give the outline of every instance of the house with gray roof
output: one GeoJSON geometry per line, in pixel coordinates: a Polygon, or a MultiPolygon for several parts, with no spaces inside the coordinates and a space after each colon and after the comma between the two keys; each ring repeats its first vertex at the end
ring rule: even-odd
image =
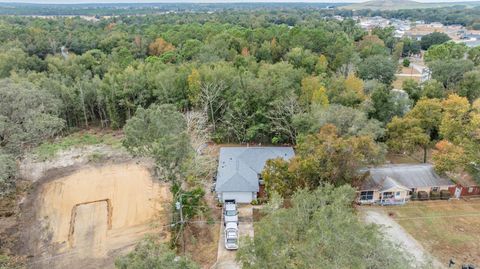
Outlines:
{"type": "Polygon", "coordinates": [[[223,202],[226,200],[234,200],[238,203],[249,203],[257,198],[257,193],[259,192],[261,180],[260,175],[268,159],[282,158],[288,160],[294,157],[293,147],[220,147],[219,162],[217,172],[217,178],[215,186],[215,190],[219,201],[223,202]]]}
{"type": "Polygon", "coordinates": [[[446,190],[455,185],[450,179],[439,176],[434,170],[433,166],[429,164],[391,164],[362,170],[361,172],[366,174],[366,179],[360,188],[359,193],[358,202],[362,204],[380,203],[381,204],[403,204],[409,200],[413,194],[422,191],[429,193],[432,192],[438,192],[442,190],[446,190]]]}

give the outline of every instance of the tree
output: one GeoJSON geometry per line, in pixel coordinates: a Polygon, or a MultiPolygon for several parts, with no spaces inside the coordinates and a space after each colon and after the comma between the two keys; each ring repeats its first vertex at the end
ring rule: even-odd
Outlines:
{"type": "Polygon", "coordinates": [[[246,238],[245,243],[240,246],[237,257],[243,268],[249,269],[272,268],[310,268],[317,266],[324,268],[386,268],[410,268],[409,262],[405,255],[379,232],[376,226],[364,224],[355,213],[351,206],[355,195],[355,190],[349,186],[343,186],[335,188],[329,184],[325,184],[324,186],[312,191],[300,190],[295,193],[288,208],[281,208],[270,212],[255,225],[255,238],[246,238]]]}
{"type": "Polygon", "coordinates": [[[451,39],[447,34],[439,32],[433,32],[422,37],[420,42],[422,50],[427,50],[433,45],[443,44],[451,39]]]}
{"type": "Polygon", "coordinates": [[[464,74],[472,70],[474,66],[470,60],[458,59],[449,59],[445,60],[438,60],[431,62],[428,64],[432,74],[432,78],[442,83],[445,88],[451,90],[455,89],[462,79],[464,74]]]}
{"type": "Polygon", "coordinates": [[[440,173],[450,172],[457,171],[465,167],[469,160],[466,156],[465,150],[460,146],[454,144],[446,140],[440,140],[435,146],[435,150],[432,157],[435,165],[435,170],[440,173]]]}
{"type": "Polygon", "coordinates": [[[115,260],[115,267],[119,269],[161,269],[165,268],[180,269],[194,269],[201,268],[188,258],[177,255],[174,250],[169,249],[167,244],[158,242],[153,238],[147,238],[139,243],[131,253],[120,257],[115,260]]]}
{"type": "Polygon", "coordinates": [[[35,85],[21,80],[16,82],[11,79],[4,79],[0,81],[0,146],[7,152],[16,155],[20,154],[26,148],[34,146],[58,133],[64,126],[64,121],[58,117],[59,111],[59,101],[45,90],[37,88],[35,85]]]}
{"type": "Polygon", "coordinates": [[[454,142],[458,142],[465,138],[469,137],[469,131],[467,127],[469,124],[470,118],[469,114],[470,110],[470,104],[465,97],[461,97],[455,94],[451,94],[447,99],[443,100],[442,105],[443,109],[443,113],[439,129],[440,133],[444,139],[454,142]]]}
{"type": "Polygon", "coordinates": [[[431,141],[436,139],[438,135],[438,131],[442,116],[442,105],[438,99],[420,99],[412,110],[407,113],[404,118],[394,117],[392,121],[387,124],[387,143],[392,150],[399,152],[404,152],[413,153],[418,147],[422,147],[424,151],[424,156],[423,161],[427,162],[427,151],[431,141]]]}
{"type": "Polygon", "coordinates": [[[407,57],[413,55],[419,54],[421,50],[421,46],[419,41],[407,37],[402,39],[403,47],[402,55],[403,57],[407,57]]]}
{"type": "Polygon", "coordinates": [[[298,124],[301,123],[300,118],[309,120],[307,131],[303,129],[300,125],[296,127],[304,133],[317,133],[324,125],[331,124],[335,126],[340,136],[355,136],[370,135],[375,139],[377,139],[383,135],[385,130],[382,126],[381,122],[375,119],[369,119],[366,113],[357,109],[336,104],[333,104],[327,107],[319,107],[317,106],[313,107],[311,112],[307,115],[299,114],[294,121],[298,124]]]}
{"type": "Polygon", "coordinates": [[[358,69],[358,75],[361,79],[366,80],[376,79],[383,83],[388,85],[392,83],[395,78],[395,74],[397,66],[392,60],[385,56],[379,55],[375,55],[367,58],[359,64],[358,69]]]}
{"type": "Polygon", "coordinates": [[[407,79],[402,82],[402,89],[406,92],[408,93],[409,98],[411,98],[414,102],[415,103],[420,99],[422,92],[421,94],[421,90],[420,86],[417,81],[416,81],[412,79],[407,79]]]}
{"type": "Polygon", "coordinates": [[[424,56],[424,59],[427,63],[440,60],[442,61],[446,60],[450,60],[457,59],[455,60],[463,59],[466,52],[467,52],[467,46],[463,43],[456,43],[451,41],[442,44],[436,45],[431,46],[426,52],[424,56]]]}
{"type": "Polygon", "coordinates": [[[139,108],[135,114],[135,116],[128,120],[123,129],[125,134],[124,146],[134,155],[151,157],[155,159],[157,170],[163,179],[175,181],[176,179],[181,178],[183,173],[182,166],[187,160],[191,152],[191,148],[186,130],[186,125],[184,117],[176,109],[173,105],[152,105],[147,109],[139,108]]]}
{"type": "Polygon", "coordinates": [[[460,82],[458,93],[460,96],[468,98],[469,101],[472,102],[478,98],[480,97],[480,70],[474,70],[472,71],[467,72],[463,75],[463,79],[460,82]]]}
{"type": "Polygon", "coordinates": [[[475,46],[477,47],[471,48],[468,52],[468,59],[472,61],[476,67],[477,66],[480,65],[480,46],[475,46]]]}
{"type": "Polygon", "coordinates": [[[175,50],[175,47],[171,44],[167,42],[162,38],[157,38],[154,42],[149,45],[149,55],[158,56],[159,56],[167,52],[169,52],[175,50]]]}
{"type": "Polygon", "coordinates": [[[360,55],[362,58],[366,58],[370,56],[379,55],[388,55],[388,53],[383,40],[381,40],[378,36],[374,35],[367,35],[362,38],[362,39],[358,44],[360,55]]]}
{"type": "Polygon", "coordinates": [[[411,102],[408,98],[408,94],[402,91],[396,91],[387,89],[385,85],[379,84],[381,85],[376,85],[371,94],[372,109],[369,113],[369,117],[372,117],[384,123],[388,123],[394,116],[403,116],[408,110],[411,102]]]}
{"type": "Polygon", "coordinates": [[[363,81],[357,77],[351,72],[346,78],[342,76],[338,76],[333,78],[329,84],[328,93],[329,99],[333,103],[343,104],[342,105],[355,107],[365,100],[364,85],[363,81]]]}
{"type": "Polygon", "coordinates": [[[267,112],[266,116],[270,121],[272,126],[271,130],[277,134],[272,138],[272,143],[286,142],[295,143],[297,136],[297,131],[292,120],[294,116],[300,112],[300,108],[294,96],[286,96],[288,97],[279,100],[275,100],[272,104],[271,110],[267,112]]]}
{"type": "Polygon", "coordinates": [[[422,88],[422,97],[424,97],[432,99],[434,98],[439,99],[443,99],[445,95],[445,89],[442,83],[434,79],[430,79],[423,83],[422,88]]]}
{"type": "Polygon", "coordinates": [[[201,88],[201,79],[200,74],[197,69],[193,69],[189,75],[187,79],[188,83],[188,98],[191,104],[194,106],[198,104],[200,100],[201,88]]]}
{"type": "Polygon", "coordinates": [[[0,199],[9,194],[10,194],[14,187],[15,182],[14,181],[17,171],[15,159],[12,155],[5,153],[0,150],[0,199]]]}
{"type": "Polygon", "coordinates": [[[318,133],[306,136],[299,140],[297,147],[297,156],[290,160],[287,169],[284,162],[279,161],[273,162],[269,162],[262,173],[262,178],[264,179],[267,193],[277,192],[284,197],[288,197],[294,189],[301,188],[314,189],[326,183],[330,183],[338,186],[346,184],[358,185],[362,179],[357,170],[367,164],[376,163],[383,159],[383,149],[373,141],[372,137],[368,135],[347,137],[341,137],[337,134],[337,130],[334,125],[327,124],[321,128],[318,133]]]}

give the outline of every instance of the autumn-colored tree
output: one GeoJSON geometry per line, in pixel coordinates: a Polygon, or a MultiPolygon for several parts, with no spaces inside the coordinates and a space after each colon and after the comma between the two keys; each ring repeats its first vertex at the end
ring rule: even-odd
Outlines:
{"type": "Polygon", "coordinates": [[[387,135],[388,139],[387,143],[392,150],[399,152],[404,152],[413,153],[419,146],[423,148],[424,154],[423,162],[427,162],[427,152],[432,140],[436,139],[442,115],[442,105],[438,99],[420,99],[412,110],[407,113],[404,118],[394,117],[392,121],[387,126],[387,135]]]}
{"type": "Polygon", "coordinates": [[[363,99],[365,98],[364,93],[364,87],[363,80],[362,80],[357,77],[356,77],[354,73],[350,73],[347,77],[344,82],[346,90],[355,92],[358,98],[359,99],[363,99]]]}
{"type": "Polygon", "coordinates": [[[325,87],[321,86],[321,87],[314,91],[312,95],[312,101],[311,99],[312,104],[318,105],[322,107],[325,107],[329,105],[329,102],[327,94],[325,87]]]}
{"type": "Polygon", "coordinates": [[[318,77],[314,76],[310,76],[302,79],[301,84],[301,90],[300,101],[304,106],[308,106],[312,104],[328,105],[328,98],[326,94],[326,90],[320,81],[318,77]]]}
{"type": "Polygon", "coordinates": [[[468,161],[466,157],[464,148],[460,146],[456,145],[446,140],[441,140],[436,144],[435,149],[433,153],[433,161],[435,165],[435,169],[440,173],[450,172],[458,170],[464,168],[468,161]]]}
{"type": "Polygon", "coordinates": [[[175,47],[170,43],[169,43],[162,38],[157,38],[156,40],[149,45],[149,55],[155,56],[159,56],[167,52],[175,50],[175,47]]]}
{"type": "Polygon", "coordinates": [[[440,127],[440,133],[443,138],[453,142],[462,140],[464,138],[469,136],[469,131],[468,129],[470,117],[469,114],[470,108],[470,104],[467,98],[452,94],[446,99],[442,102],[443,114],[440,127]]]}
{"type": "Polygon", "coordinates": [[[201,91],[201,79],[200,74],[198,70],[194,68],[188,76],[187,78],[188,84],[188,98],[190,103],[195,106],[199,103],[201,91]]]}
{"type": "Polygon", "coordinates": [[[315,66],[315,70],[317,74],[319,74],[326,73],[328,69],[328,59],[327,59],[324,54],[320,55],[315,66]]]}
{"type": "Polygon", "coordinates": [[[417,148],[419,146],[426,148],[430,141],[429,137],[420,126],[419,120],[411,118],[406,117],[404,118],[394,117],[391,122],[387,124],[387,135],[388,139],[387,144],[391,150],[398,152],[406,152],[410,153],[414,152],[417,148]]]}
{"type": "Polygon", "coordinates": [[[297,147],[297,156],[288,162],[282,161],[274,161],[268,162],[262,174],[265,181],[267,193],[277,192],[284,197],[288,197],[298,188],[305,188],[314,189],[326,183],[330,183],[339,186],[345,184],[350,184],[355,185],[359,184],[362,179],[357,170],[365,165],[379,162],[383,157],[383,151],[381,147],[375,143],[371,136],[364,136],[340,137],[335,126],[328,124],[321,128],[317,134],[306,136],[299,140],[297,147]]]}

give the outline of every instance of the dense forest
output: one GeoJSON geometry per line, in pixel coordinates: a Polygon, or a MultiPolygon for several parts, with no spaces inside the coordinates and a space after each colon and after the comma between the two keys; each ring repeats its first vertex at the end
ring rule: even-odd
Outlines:
{"type": "MultiPolygon", "coordinates": [[[[349,18],[342,21],[325,18],[323,10],[306,8],[278,10],[223,10],[215,12],[176,13],[140,16],[120,16],[91,21],[75,17],[48,19],[12,16],[0,17],[0,177],[2,196],[9,193],[15,188],[16,162],[25,152],[52,138],[87,128],[124,129],[123,145],[133,154],[153,157],[163,171],[162,178],[172,181],[189,178],[182,170],[187,163],[192,147],[186,133],[188,116],[197,112],[205,116],[214,143],[256,143],[295,146],[297,156],[288,162],[280,160],[269,161],[263,173],[269,195],[292,200],[292,207],[276,211],[259,225],[259,238],[269,238],[306,247],[300,237],[313,242],[318,239],[303,227],[345,227],[345,232],[326,241],[335,252],[324,253],[323,262],[332,266],[380,268],[387,263],[403,269],[406,260],[389,245],[385,246],[373,227],[361,225],[351,207],[355,191],[350,185],[356,186],[362,179],[357,172],[362,167],[383,162],[387,152],[403,154],[423,154],[423,161],[432,160],[440,173],[467,171],[479,181],[480,168],[480,47],[469,48],[437,33],[427,36],[421,41],[395,37],[393,28],[377,28],[367,33],[349,18]],[[431,72],[431,79],[421,83],[411,79],[404,81],[400,90],[392,86],[404,58],[420,53],[431,72]],[[355,237],[358,253],[342,250],[343,260],[332,258],[341,252],[333,247],[338,244],[347,245],[355,237]],[[292,233],[280,234],[271,233],[279,223],[290,223],[292,233]],[[308,217],[296,218],[300,207],[309,209],[308,217]],[[366,259],[379,252],[386,254],[382,258],[366,259]],[[315,192],[294,192],[299,189],[307,189],[315,192]],[[368,241],[371,247],[360,247],[368,241]],[[318,216],[337,216],[328,219],[318,216]]],[[[147,241],[138,246],[135,252],[117,261],[118,268],[129,268],[128,264],[145,262],[145,255],[166,266],[176,262],[175,253],[166,251],[166,258],[151,253],[164,253],[164,247],[147,241]]],[[[249,242],[251,247],[240,251],[239,259],[246,268],[262,268],[262,261],[268,265],[272,242],[264,239],[264,244],[249,242]]],[[[473,26],[478,9],[463,13],[466,19],[453,22],[473,26]]],[[[385,16],[416,18],[416,11],[380,13],[385,16]]],[[[198,204],[204,193],[202,189],[193,189],[189,203],[198,204]]],[[[317,253],[294,260],[288,255],[279,257],[285,261],[315,260],[317,253]]],[[[185,218],[193,218],[195,206],[185,207],[185,218]]],[[[182,191],[178,184],[171,189],[174,195],[182,191]]]]}
{"type": "MultiPolygon", "coordinates": [[[[425,59],[432,72],[433,79],[421,85],[414,81],[404,83],[403,92],[391,89],[400,57],[419,52],[419,42],[394,38],[392,28],[374,29],[370,34],[359,28],[353,20],[340,21],[320,19],[314,11],[299,10],[296,17],[274,12],[222,12],[211,14],[171,14],[159,16],[118,17],[92,22],[76,18],[41,19],[21,17],[3,17],[0,21],[0,75],[3,79],[0,87],[1,111],[0,139],[2,148],[2,159],[10,160],[5,154],[19,155],[23,150],[59,133],[92,126],[122,128],[138,108],[147,108],[153,104],[173,104],[178,111],[202,110],[213,127],[213,139],[218,142],[297,143],[297,137],[315,133],[328,123],[336,126],[340,135],[351,136],[367,134],[383,145],[386,141],[391,150],[402,152],[431,147],[439,140],[453,144],[447,149],[469,152],[468,159],[460,163],[477,168],[478,142],[472,132],[478,131],[478,105],[480,73],[480,48],[469,49],[462,45],[448,42],[431,46],[425,54],[425,59]],[[425,123],[423,110],[432,113],[432,107],[440,111],[425,123]],[[462,124],[460,128],[448,124],[462,124]]],[[[12,163],[6,161],[2,182],[14,176],[12,163]]]]}

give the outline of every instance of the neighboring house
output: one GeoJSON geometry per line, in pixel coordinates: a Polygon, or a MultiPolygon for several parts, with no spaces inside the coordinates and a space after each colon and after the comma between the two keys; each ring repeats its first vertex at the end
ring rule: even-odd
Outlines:
{"type": "Polygon", "coordinates": [[[365,181],[358,192],[359,193],[358,202],[362,204],[370,204],[374,203],[385,204],[403,204],[408,201],[413,193],[421,191],[426,191],[429,195],[431,191],[436,191],[447,190],[455,185],[451,180],[439,176],[434,170],[432,165],[428,164],[399,164],[395,165],[387,165],[363,170],[362,172],[368,173],[365,181]]]}
{"type": "Polygon", "coordinates": [[[218,200],[222,202],[233,199],[238,203],[249,203],[256,199],[260,188],[261,179],[260,175],[265,165],[266,161],[270,159],[281,158],[288,160],[294,156],[293,148],[289,147],[222,147],[220,150],[215,190],[217,194],[218,200]]]}

